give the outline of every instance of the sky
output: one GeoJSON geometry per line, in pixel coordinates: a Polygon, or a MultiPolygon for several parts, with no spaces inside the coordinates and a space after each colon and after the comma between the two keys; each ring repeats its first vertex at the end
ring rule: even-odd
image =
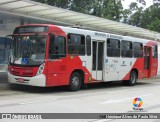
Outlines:
{"type": "MultiPolygon", "coordinates": [[[[126,0],[122,1],[122,4],[124,8],[125,9],[129,8],[129,6],[131,2],[136,2],[138,0],[126,0]]],[[[153,4],[153,0],[144,0],[146,1],[146,5],[145,8],[147,8],[153,4]]]]}

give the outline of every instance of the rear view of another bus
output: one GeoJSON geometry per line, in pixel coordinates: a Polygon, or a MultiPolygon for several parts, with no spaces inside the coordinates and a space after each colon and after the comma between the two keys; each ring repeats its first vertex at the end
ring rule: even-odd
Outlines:
{"type": "Polygon", "coordinates": [[[6,72],[8,68],[8,60],[11,47],[11,39],[6,37],[0,37],[0,72],[6,72]]]}

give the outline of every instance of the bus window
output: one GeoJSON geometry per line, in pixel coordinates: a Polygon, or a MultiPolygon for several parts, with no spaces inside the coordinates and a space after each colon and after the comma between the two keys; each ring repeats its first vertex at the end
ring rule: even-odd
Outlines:
{"type": "Polygon", "coordinates": [[[86,37],[86,46],[87,56],[90,56],[91,54],[91,38],[88,34],[86,37]]]}
{"type": "Polygon", "coordinates": [[[137,58],[143,57],[143,44],[142,43],[134,42],[133,45],[134,53],[134,57],[137,58]]]}
{"type": "Polygon", "coordinates": [[[157,54],[158,56],[157,50],[157,46],[153,46],[152,49],[152,56],[153,58],[157,58],[158,57],[157,54]]]}
{"type": "Polygon", "coordinates": [[[112,39],[108,38],[107,41],[107,56],[112,57],[120,57],[120,41],[116,39],[112,39]]]}
{"type": "Polygon", "coordinates": [[[49,59],[58,59],[62,57],[65,57],[66,55],[66,41],[65,37],[59,36],[53,36],[53,34],[50,38],[50,42],[49,53],[49,59]]]}
{"type": "Polygon", "coordinates": [[[78,55],[85,55],[85,36],[83,35],[72,34],[68,34],[68,52],[69,54],[78,55]]]}
{"type": "Polygon", "coordinates": [[[133,57],[132,43],[133,42],[127,41],[122,40],[121,43],[121,56],[124,57],[129,57],[129,58],[133,57]]]}

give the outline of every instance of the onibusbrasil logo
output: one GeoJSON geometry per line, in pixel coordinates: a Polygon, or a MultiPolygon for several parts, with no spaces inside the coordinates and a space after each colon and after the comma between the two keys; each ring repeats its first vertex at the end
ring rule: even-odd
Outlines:
{"type": "Polygon", "coordinates": [[[134,107],[132,108],[135,110],[140,110],[140,111],[144,109],[142,108],[143,102],[141,98],[137,97],[135,98],[134,98],[132,102],[134,107]]]}

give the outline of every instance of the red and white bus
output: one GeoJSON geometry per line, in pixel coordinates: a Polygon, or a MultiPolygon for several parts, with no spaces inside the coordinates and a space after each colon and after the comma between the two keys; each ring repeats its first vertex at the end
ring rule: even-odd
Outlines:
{"type": "Polygon", "coordinates": [[[44,24],[31,24],[17,27],[14,32],[12,36],[12,42],[13,40],[11,55],[10,53],[8,78],[10,83],[38,86],[45,87],[54,86],[69,85],[70,90],[74,91],[78,90],[83,86],[89,83],[101,82],[116,81],[122,81],[127,85],[134,86],[137,79],[149,78],[157,75],[158,62],[157,53],[158,51],[157,44],[155,41],[144,39],[101,32],[77,28],[67,27],[54,25],[44,24]]]}

